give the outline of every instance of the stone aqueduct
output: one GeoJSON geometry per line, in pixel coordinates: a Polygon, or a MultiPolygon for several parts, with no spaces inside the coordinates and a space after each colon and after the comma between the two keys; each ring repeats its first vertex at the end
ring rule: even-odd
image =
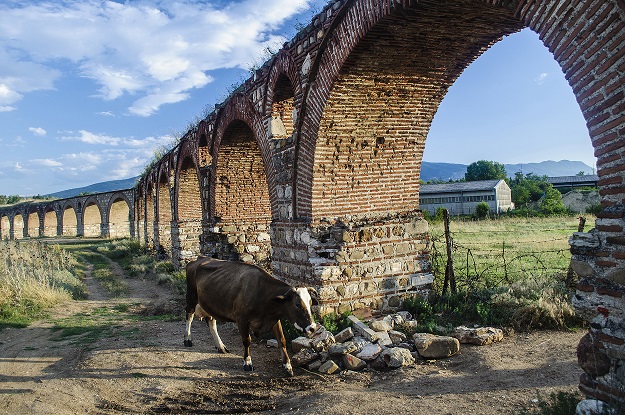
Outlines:
{"type": "MultiPolygon", "coordinates": [[[[428,255],[428,228],[418,208],[419,176],[423,149],[432,119],[448,89],[467,66],[502,37],[528,27],[537,33],[563,70],[585,118],[597,160],[602,209],[593,232],[572,236],[573,266],[581,278],[574,303],[590,322],[590,335],[583,344],[595,356],[582,363],[581,389],[589,396],[608,401],[625,399],[625,300],[625,184],[625,0],[334,0],[303,30],[201,122],[145,175],[134,189],[118,193],[128,204],[128,233],[152,247],[166,250],[178,267],[199,254],[253,262],[272,269],[274,276],[293,283],[317,286],[325,309],[395,306],[403,296],[427,286],[432,281],[428,255]]],[[[1,212],[11,222],[11,235],[15,235],[14,217],[39,212],[39,234],[45,234],[45,215],[53,210],[58,217],[72,205],[86,233],[83,210],[91,203],[100,206],[102,235],[111,234],[106,203],[116,197],[108,194],[73,199],[1,212]]],[[[61,220],[57,225],[59,235],[65,227],[61,220]]]]}

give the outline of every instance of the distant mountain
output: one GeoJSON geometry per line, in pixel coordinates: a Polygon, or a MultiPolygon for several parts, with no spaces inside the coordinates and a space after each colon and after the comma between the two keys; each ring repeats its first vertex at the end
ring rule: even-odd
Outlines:
{"type": "Polygon", "coordinates": [[[102,182],[79,188],[75,188],[54,193],[47,195],[56,198],[68,198],[76,196],[80,194],[89,193],[101,193],[128,189],[134,187],[139,177],[139,176],[126,179],[102,182]]]}
{"type": "MultiPolygon", "coordinates": [[[[550,177],[563,176],[573,176],[582,171],[586,174],[596,174],[593,168],[580,161],[571,161],[567,160],[555,161],[550,160],[537,163],[515,164],[504,164],[508,177],[514,177],[516,172],[521,172],[525,175],[531,173],[541,176],[545,175],[550,177]]],[[[447,163],[429,162],[423,162],[421,169],[421,180],[425,181],[436,180],[446,181],[463,179],[468,165],[447,163]]]]}

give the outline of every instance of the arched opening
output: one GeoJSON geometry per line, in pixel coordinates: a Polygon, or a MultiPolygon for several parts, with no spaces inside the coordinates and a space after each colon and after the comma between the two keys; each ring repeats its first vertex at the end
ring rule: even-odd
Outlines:
{"type": "Polygon", "coordinates": [[[198,145],[198,157],[201,168],[209,166],[212,162],[212,157],[210,153],[210,148],[208,144],[207,136],[205,133],[201,133],[198,145]]]}
{"type": "Polygon", "coordinates": [[[22,215],[18,214],[14,216],[13,221],[13,226],[14,234],[13,232],[14,239],[20,239],[24,238],[24,219],[22,215]]]}
{"type": "Polygon", "coordinates": [[[131,225],[130,216],[130,208],[127,201],[123,198],[119,197],[111,203],[109,213],[109,234],[110,238],[125,238],[130,237],[130,229],[131,225]]]}
{"type": "Polygon", "coordinates": [[[274,90],[274,94],[272,98],[271,116],[269,134],[270,138],[277,139],[281,139],[291,137],[294,130],[294,123],[296,119],[294,100],[294,92],[289,78],[282,73],[278,78],[274,90]]]}
{"type": "Polygon", "coordinates": [[[63,231],[62,236],[77,236],[77,227],[78,223],[77,220],[77,216],[73,206],[70,205],[65,207],[63,214],[63,231]]]}
{"type": "Polygon", "coordinates": [[[172,235],[172,245],[176,245],[173,254],[172,260],[176,266],[181,266],[185,263],[197,257],[200,253],[200,236],[202,233],[202,205],[199,180],[197,167],[191,156],[185,156],[179,164],[179,169],[177,177],[176,210],[177,217],[175,235],[172,235]]]}
{"type": "Polygon", "coordinates": [[[83,214],[84,216],[83,222],[84,226],[84,237],[100,237],[102,233],[102,227],[101,214],[100,209],[95,200],[90,200],[86,202],[85,207],[83,214]]]}
{"type": "Polygon", "coordinates": [[[155,225],[154,221],[155,217],[155,206],[153,192],[153,188],[152,183],[149,183],[147,190],[146,197],[146,216],[145,220],[146,234],[146,244],[149,249],[154,249],[155,229],[155,225]]]}
{"type": "Polygon", "coordinates": [[[8,216],[4,215],[2,215],[0,219],[0,239],[4,240],[5,239],[9,239],[10,237],[10,222],[8,216]]]}
{"type": "Polygon", "coordinates": [[[246,262],[250,262],[269,267],[271,245],[269,233],[269,225],[271,221],[271,209],[268,186],[262,156],[253,132],[246,123],[238,120],[231,123],[225,130],[219,149],[215,177],[215,204],[214,211],[215,219],[227,241],[218,256],[231,259],[240,259],[246,262]]]}
{"type": "Polygon", "coordinates": [[[159,177],[158,186],[158,229],[159,245],[163,247],[162,250],[168,254],[171,254],[172,243],[171,232],[172,212],[172,208],[170,192],[170,187],[167,172],[168,169],[164,169],[159,177]]]}
{"type": "Polygon", "coordinates": [[[57,236],[57,217],[56,213],[53,208],[48,208],[45,213],[44,218],[44,230],[43,234],[47,237],[52,237],[57,236]]]}
{"type": "Polygon", "coordinates": [[[40,228],[39,223],[39,216],[37,211],[36,208],[30,210],[30,212],[28,216],[28,236],[32,238],[40,237],[39,232],[40,228]]]}
{"type": "Polygon", "coordinates": [[[141,243],[145,243],[145,202],[142,185],[138,185],[135,193],[136,197],[135,210],[136,234],[137,239],[141,243]]]}

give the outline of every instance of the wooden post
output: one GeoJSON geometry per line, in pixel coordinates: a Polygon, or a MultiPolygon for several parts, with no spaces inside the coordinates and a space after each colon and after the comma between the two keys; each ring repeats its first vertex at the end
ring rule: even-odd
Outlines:
{"type": "Polygon", "coordinates": [[[454,273],[453,262],[452,250],[453,244],[453,240],[450,233],[449,224],[449,214],[447,209],[443,209],[444,229],[446,241],[447,262],[445,272],[445,276],[442,295],[446,294],[448,285],[449,285],[453,294],[457,293],[456,286],[456,282],[454,273]]]}
{"type": "MultiPolygon", "coordinates": [[[[576,275],[571,266],[569,265],[567,272],[566,279],[565,284],[566,282],[566,286],[571,288],[575,286],[577,282],[575,276],[576,278],[576,275]]],[[[582,216],[579,217],[578,232],[583,232],[584,230],[586,218],[582,216]]]]}

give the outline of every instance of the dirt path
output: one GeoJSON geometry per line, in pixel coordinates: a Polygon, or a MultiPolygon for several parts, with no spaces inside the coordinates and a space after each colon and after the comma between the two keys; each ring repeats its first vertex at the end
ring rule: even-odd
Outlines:
{"type": "Polygon", "coordinates": [[[51,320],[38,322],[25,329],[5,329],[0,334],[0,413],[13,414],[239,413],[366,414],[513,414],[531,403],[539,394],[544,397],[557,390],[576,391],[581,372],[576,363],[575,348],[583,333],[542,332],[512,336],[499,344],[483,347],[464,347],[459,355],[440,361],[422,361],[411,367],[387,372],[346,373],[341,375],[323,376],[298,369],[294,378],[283,378],[277,350],[268,348],[261,342],[255,342],[252,350],[256,371],[250,375],[242,371],[242,349],[237,329],[231,324],[220,325],[220,333],[232,354],[216,355],[203,322],[194,323],[194,348],[183,348],[182,304],[167,288],[148,281],[126,278],[131,290],[129,297],[110,299],[94,280],[87,278],[89,301],[71,301],[56,309],[51,320]],[[52,330],[52,321],[78,317],[104,320],[108,329],[96,338],[89,338],[89,333],[63,337],[62,332],[52,330]],[[178,314],[177,322],[154,317],[169,311],[178,314]]]}

